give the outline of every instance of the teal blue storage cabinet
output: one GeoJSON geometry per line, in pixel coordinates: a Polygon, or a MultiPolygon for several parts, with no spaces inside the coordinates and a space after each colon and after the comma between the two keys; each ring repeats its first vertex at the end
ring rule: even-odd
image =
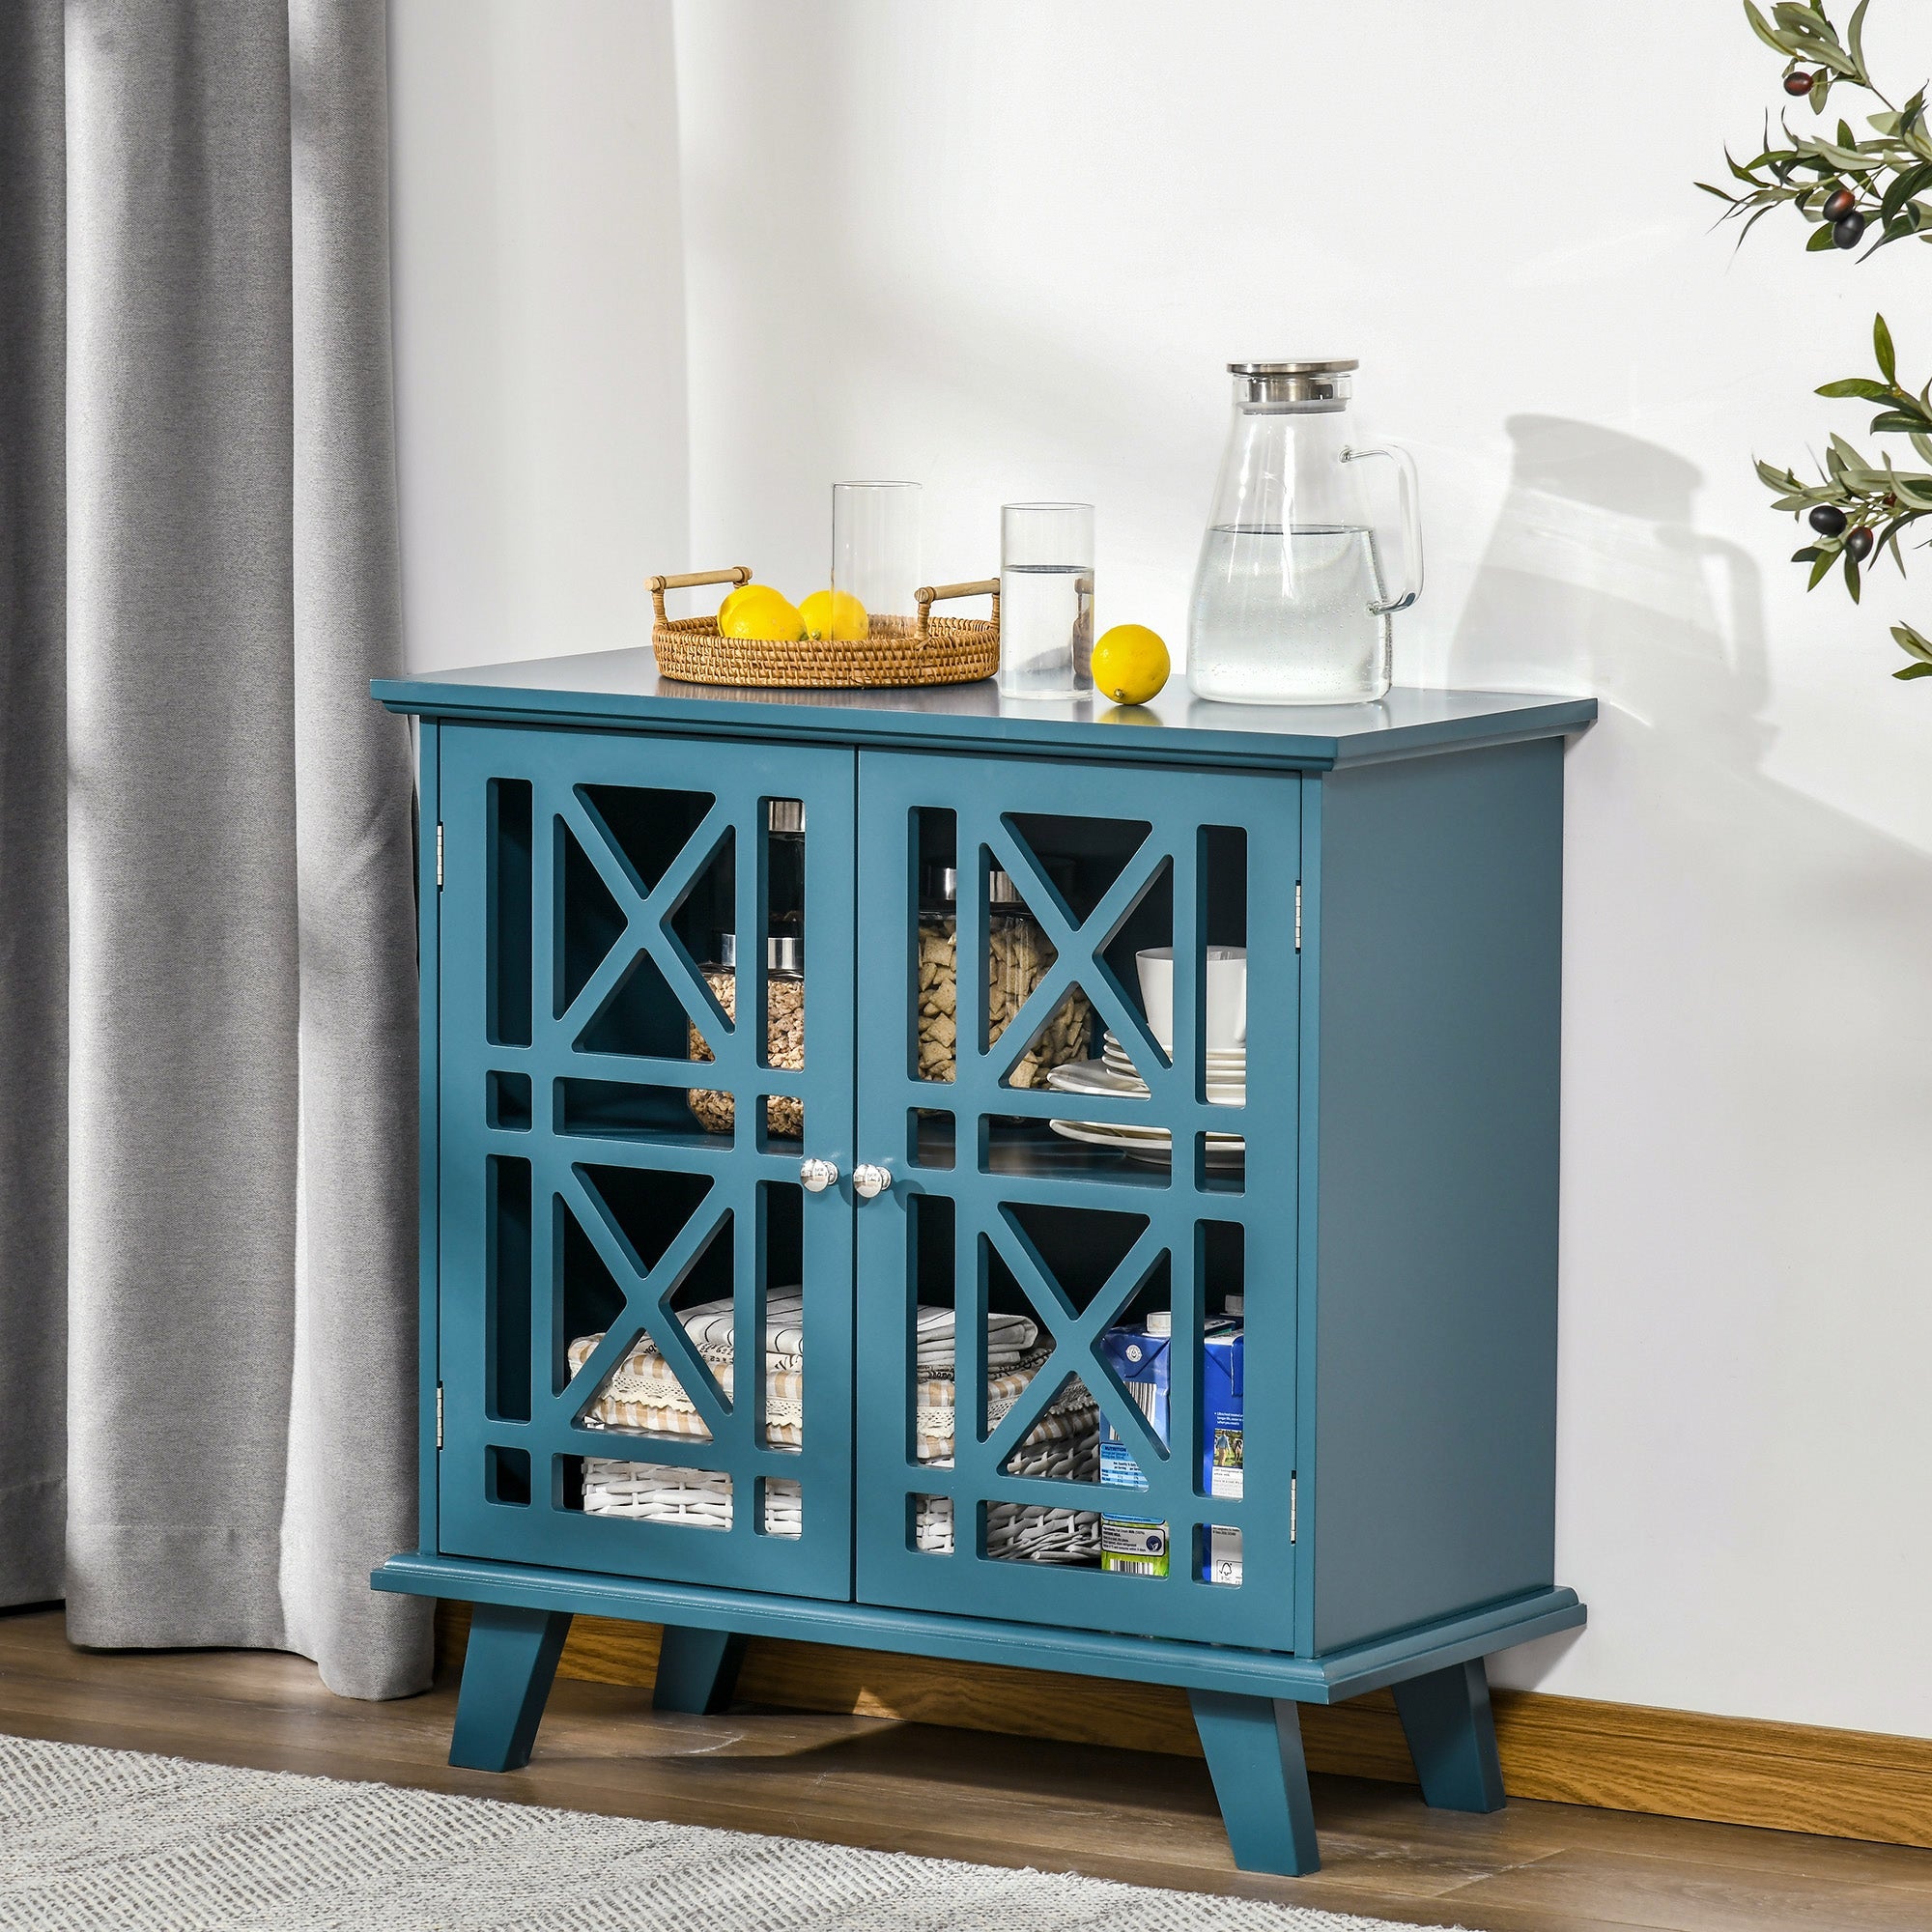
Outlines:
{"type": "Polygon", "coordinates": [[[1202,705],[1176,691],[1146,710],[1006,705],[987,685],[921,693],[744,693],[661,683],[642,650],[378,684],[381,701],[422,718],[422,1547],[379,1570],[376,1586],[474,1603],[451,1760],[499,1770],[527,1760],[570,1617],[580,1611],[662,1622],[661,1708],[722,1709],[747,1636],[763,1634],[1185,1687],[1239,1864],[1300,1873],[1318,1862],[1295,1709],[1392,1685],[1429,1803],[1483,1810],[1502,1804],[1483,1658],[1584,1619],[1552,1574],[1563,742],[1595,715],[1590,700],[1396,690],[1383,704],[1316,712],[1202,705]],[[1208,1050],[1209,949],[1247,953],[1245,1088],[1208,1050]],[[1136,953],[1173,953],[1171,1049],[1144,1012],[1136,953]],[[1119,1369],[1167,1322],[1158,1398],[1119,1369]],[[1097,1481],[1100,1435],[1114,1460],[1141,1489],[1097,1481]],[[1229,1335],[1245,1352],[1237,1409],[1229,1411],[1229,1335]]]}

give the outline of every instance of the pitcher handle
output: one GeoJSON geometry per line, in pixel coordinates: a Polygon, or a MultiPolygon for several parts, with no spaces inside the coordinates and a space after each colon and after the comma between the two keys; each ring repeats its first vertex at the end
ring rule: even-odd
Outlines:
{"type": "Polygon", "coordinates": [[[1424,585],[1424,560],[1418,511],[1419,485],[1413,461],[1406,450],[1395,445],[1346,447],[1339,453],[1343,462],[1385,457],[1396,466],[1399,509],[1404,540],[1405,588],[1400,597],[1369,606],[1375,614],[1390,614],[1406,610],[1415,603],[1424,585]]]}

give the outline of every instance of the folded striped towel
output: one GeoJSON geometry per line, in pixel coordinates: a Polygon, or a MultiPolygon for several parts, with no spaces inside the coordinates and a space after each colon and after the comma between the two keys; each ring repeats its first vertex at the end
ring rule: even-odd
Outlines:
{"type": "MultiPolygon", "coordinates": [[[[956,1312],[949,1306],[922,1304],[917,1309],[915,1361],[920,1370],[951,1369],[955,1359],[956,1312]]],[[[986,1358],[989,1369],[1003,1369],[1018,1363],[1037,1343],[1038,1325],[1023,1316],[989,1310],[986,1325],[986,1358]]]]}
{"type": "MultiPolygon", "coordinates": [[[[769,1289],[766,1295],[765,1350],[769,1366],[796,1367],[802,1352],[803,1290],[797,1285],[769,1289]]],[[[733,1359],[735,1351],[736,1304],[729,1296],[675,1312],[695,1349],[708,1361],[727,1362],[733,1359]]]]}

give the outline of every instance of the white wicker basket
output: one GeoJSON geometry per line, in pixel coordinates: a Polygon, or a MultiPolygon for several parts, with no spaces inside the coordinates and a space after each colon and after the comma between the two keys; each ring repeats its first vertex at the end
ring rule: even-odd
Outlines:
{"type": "MultiPolygon", "coordinates": [[[[583,1459],[583,1507],[586,1514],[627,1517],[636,1520],[726,1530],[732,1524],[732,1480],[726,1472],[598,1458],[583,1459]]],[[[802,1490],[795,1479],[766,1478],[764,1484],[764,1530],[767,1535],[797,1538],[802,1534],[802,1490]]]]}
{"type": "MultiPolygon", "coordinates": [[[[990,1557],[1052,1563],[1080,1563],[1097,1560],[1100,1550],[1098,1512],[997,1502],[986,1507],[986,1554],[990,1557]]],[[[1016,1452],[1006,1464],[1010,1474],[1093,1483],[1098,1478],[1098,1425],[1072,1440],[1049,1441],[1016,1452]]],[[[952,1553],[956,1546],[952,1498],[928,1494],[921,1499],[914,1528],[916,1548],[930,1553],[952,1553]]],[[[952,1466],[949,1458],[933,1466],[952,1466]]]]}

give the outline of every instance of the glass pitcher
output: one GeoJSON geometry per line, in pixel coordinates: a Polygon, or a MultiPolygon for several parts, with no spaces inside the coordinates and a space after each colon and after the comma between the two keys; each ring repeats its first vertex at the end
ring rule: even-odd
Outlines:
{"type": "Polygon", "coordinates": [[[1203,698],[1253,703],[1339,703],[1376,700],[1386,694],[1391,678],[1391,616],[1413,604],[1422,586],[1423,567],[1414,465],[1402,449],[1352,442],[1348,412],[1354,359],[1232,364],[1234,417],[1194,584],[1190,612],[1188,684],[1203,698]],[[1392,587],[1385,543],[1370,511],[1364,466],[1372,458],[1388,459],[1396,472],[1403,575],[1392,587]]]}

